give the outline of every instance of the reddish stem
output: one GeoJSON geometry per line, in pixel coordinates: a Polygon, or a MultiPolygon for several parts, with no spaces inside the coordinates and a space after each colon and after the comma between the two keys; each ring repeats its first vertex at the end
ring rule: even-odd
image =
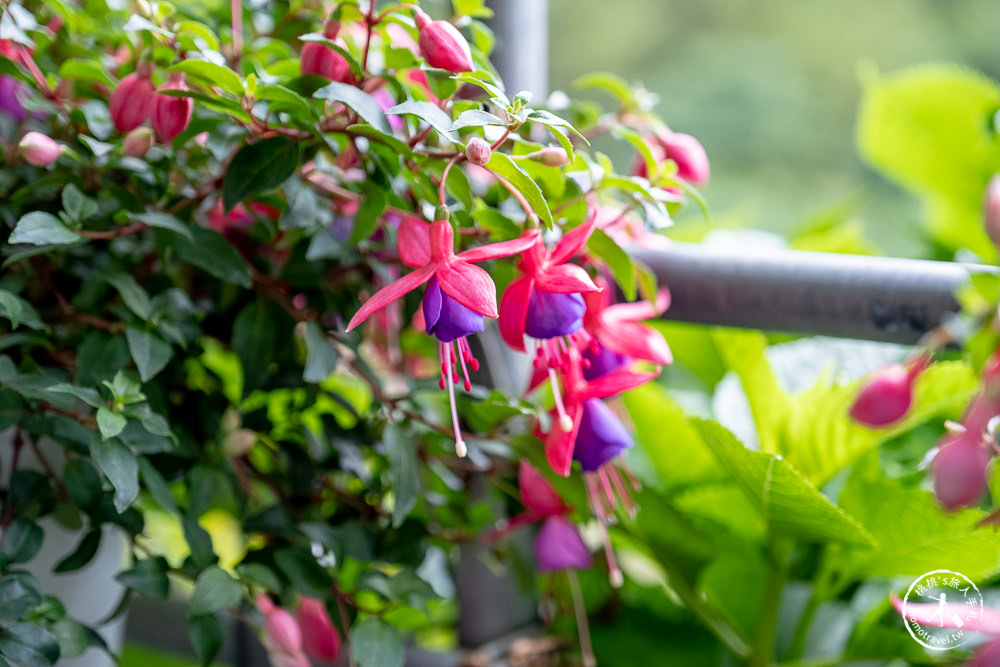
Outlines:
{"type": "Polygon", "coordinates": [[[239,64],[243,48],[243,31],[242,4],[241,0],[231,0],[231,22],[233,37],[233,62],[234,66],[239,64]]]}
{"type": "Polygon", "coordinates": [[[458,162],[462,158],[464,158],[464,153],[458,154],[451,158],[447,164],[442,174],[439,186],[439,202],[440,206],[445,206],[445,189],[447,177],[453,165],[458,162]]]}

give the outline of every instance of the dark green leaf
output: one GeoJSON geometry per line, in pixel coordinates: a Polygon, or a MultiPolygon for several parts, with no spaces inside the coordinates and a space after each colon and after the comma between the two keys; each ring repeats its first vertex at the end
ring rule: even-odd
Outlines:
{"type": "Polygon", "coordinates": [[[331,580],[329,573],[321,566],[308,548],[286,547],[275,552],[274,557],[275,563],[279,569],[292,584],[293,589],[303,594],[320,597],[330,590],[331,580]]]}
{"type": "Polygon", "coordinates": [[[530,178],[526,172],[513,162],[509,156],[499,151],[494,151],[485,167],[508,180],[525,198],[535,213],[547,227],[551,227],[553,223],[552,215],[538,185],[530,178]]]}
{"type": "Polygon", "coordinates": [[[74,502],[82,509],[87,509],[97,503],[103,492],[103,488],[100,476],[91,464],[83,458],[73,458],[67,462],[62,471],[64,485],[74,502]]]}
{"type": "Polygon", "coordinates": [[[239,604],[243,596],[243,589],[241,584],[218,566],[212,564],[197,577],[189,606],[189,612],[194,616],[213,613],[234,607],[239,604]]]}
{"type": "Polygon", "coordinates": [[[5,290],[0,290],[0,317],[5,317],[10,320],[12,329],[16,329],[21,323],[35,330],[46,330],[46,326],[41,320],[37,312],[31,304],[17,295],[5,290]]]}
{"type": "Polygon", "coordinates": [[[251,196],[272,190],[280,185],[293,174],[298,165],[299,153],[299,144],[282,135],[277,135],[243,146],[234,156],[227,169],[223,180],[222,191],[225,210],[230,211],[239,203],[251,196]]]}
{"type": "Polygon", "coordinates": [[[420,481],[415,449],[411,438],[397,424],[388,424],[383,432],[383,438],[388,454],[394,501],[392,516],[393,527],[399,527],[414,507],[420,492],[420,481]]]}
{"type": "Polygon", "coordinates": [[[124,512],[135,499],[139,492],[138,477],[138,465],[136,457],[129,449],[115,439],[107,440],[95,438],[91,444],[91,453],[98,466],[108,478],[115,488],[114,501],[115,508],[119,513],[124,512]]]}
{"type": "Polygon", "coordinates": [[[162,371],[172,356],[173,352],[171,345],[160,337],[156,332],[129,326],[126,330],[126,337],[131,355],[136,364],[143,382],[150,380],[162,371]]]}
{"type": "Polygon", "coordinates": [[[252,284],[251,276],[240,254],[224,236],[214,231],[198,228],[191,228],[191,239],[180,237],[175,238],[175,246],[181,259],[194,265],[225,282],[232,283],[248,289],[252,284]]]}
{"type": "Polygon", "coordinates": [[[58,643],[51,633],[37,625],[26,623],[17,623],[4,627],[0,637],[0,653],[11,662],[22,667],[47,667],[60,658],[60,651],[58,643]]]}
{"type": "Polygon", "coordinates": [[[312,96],[318,99],[328,100],[341,103],[355,111],[364,122],[384,133],[391,133],[391,129],[377,101],[370,95],[355,86],[337,82],[332,82],[316,91],[312,96]]]}
{"type": "Polygon", "coordinates": [[[33,576],[22,573],[15,573],[0,577],[0,621],[10,621],[18,619],[25,611],[42,603],[42,599],[37,580],[33,576]]]}
{"type": "Polygon", "coordinates": [[[146,457],[140,456],[138,459],[140,474],[147,488],[155,501],[164,509],[172,513],[176,514],[178,510],[177,506],[166,482],[161,473],[156,468],[146,457]]]}
{"type": "Polygon", "coordinates": [[[404,647],[398,631],[392,626],[385,623],[376,617],[367,617],[356,624],[351,633],[352,654],[359,667],[402,667],[404,660],[404,647]]]}
{"type": "Polygon", "coordinates": [[[91,634],[86,627],[69,618],[64,618],[50,625],[49,629],[59,644],[61,658],[73,658],[81,655],[92,645],[91,634]]]}
{"type": "Polygon", "coordinates": [[[91,407],[98,407],[105,404],[97,390],[89,387],[81,387],[65,383],[59,383],[48,387],[46,391],[57,393],[61,393],[73,395],[91,407]]]}
{"type": "Polygon", "coordinates": [[[307,351],[307,356],[303,378],[307,382],[319,383],[329,377],[336,370],[337,358],[336,351],[328,340],[319,324],[313,321],[307,324],[305,332],[305,339],[307,351]]]}
{"type": "Polygon", "coordinates": [[[384,113],[389,114],[407,114],[416,116],[425,122],[446,139],[455,143],[459,140],[457,134],[452,131],[452,120],[447,113],[435,104],[423,101],[408,101],[392,107],[384,113]]]}
{"type": "Polygon", "coordinates": [[[62,192],[62,200],[64,211],[73,222],[80,222],[94,216],[98,210],[98,206],[96,201],[84,195],[75,185],[71,183],[64,188],[62,192]]]}
{"type": "Polygon", "coordinates": [[[114,412],[109,408],[103,405],[98,408],[97,415],[97,422],[102,438],[109,439],[118,435],[125,427],[127,423],[127,419],[119,413],[114,412]]]}
{"type": "Polygon", "coordinates": [[[21,563],[30,561],[38,552],[43,542],[44,533],[39,525],[18,516],[3,532],[2,552],[7,558],[10,563],[21,563]]]}
{"type": "Polygon", "coordinates": [[[157,599],[166,599],[169,593],[170,583],[167,575],[169,568],[168,562],[161,555],[148,559],[139,561],[131,568],[116,575],[116,581],[146,597],[157,599]]]}
{"type": "Polygon", "coordinates": [[[33,211],[20,218],[14,230],[8,239],[9,244],[54,245],[60,245],[76,243],[82,239],[78,234],[65,226],[61,220],[55,216],[41,211],[33,211]]]}
{"type": "Polygon", "coordinates": [[[370,125],[360,123],[356,123],[345,128],[351,133],[368,138],[385,145],[397,153],[405,159],[411,158],[414,152],[407,143],[392,135],[375,128],[370,125]]]}
{"type": "Polygon", "coordinates": [[[244,93],[242,82],[236,72],[224,66],[203,60],[188,59],[174,65],[167,70],[173,72],[183,72],[212,86],[217,86],[236,97],[242,97],[244,93]]]}
{"type": "Polygon", "coordinates": [[[375,185],[369,183],[365,189],[364,195],[354,219],[354,225],[348,242],[353,245],[371,236],[375,230],[378,218],[385,209],[386,203],[382,189],[375,185]]]}
{"type": "Polygon", "coordinates": [[[608,235],[602,229],[594,229],[588,242],[588,250],[608,264],[616,280],[621,287],[626,300],[631,301],[635,299],[636,295],[635,269],[631,257],[608,235]]]}
{"type": "Polygon", "coordinates": [[[148,293],[135,280],[131,275],[124,273],[111,273],[101,276],[105,281],[117,290],[126,306],[142,320],[149,320],[151,313],[151,305],[148,293]]]}
{"type": "Polygon", "coordinates": [[[190,616],[188,623],[188,635],[202,666],[206,667],[212,663],[221,648],[223,639],[223,629],[221,621],[214,615],[190,616]]]}
{"type": "Polygon", "coordinates": [[[244,383],[244,394],[246,395],[263,384],[270,372],[279,338],[273,315],[267,306],[254,302],[241,310],[234,323],[232,345],[243,367],[244,383]]]}
{"type": "Polygon", "coordinates": [[[102,532],[101,528],[94,528],[87,532],[82,539],[75,550],[54,566],[53,571],[57,573],[63,573],[76,571],[85,566],[91,561],[96,554],[101,542],[102,532]]]}
{"type": "Polygon", "coordinates": [[[190,227],[172,215],[154,211],[148,211],[144,213],[135,214],[131,217],[136,220],[152,227],[160,228],[170,230],[182,235],[186,238],[191,239],[191,234],[190,227]]]}
{"type": "Polygon", "coordinates": [[[193,565],[198,568],[203,568],[218,560],[214,553],[210,536],[199,524],[196,518],[187,514],[182,521],[183,534],[190,550],[190,558],[193,565]]]}

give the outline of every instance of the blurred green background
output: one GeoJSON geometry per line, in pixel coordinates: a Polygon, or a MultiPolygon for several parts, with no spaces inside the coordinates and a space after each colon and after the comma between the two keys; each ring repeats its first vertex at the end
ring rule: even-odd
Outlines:
{"type": "Polygon", "coordinates": [[[989,0],[900,0],[866,1],[740,0],[550,0],[550,88],[571,91],[572,80],[594,70],[610,71],[641,84],[661,98],[657,110],[674,130],[695,134],[706,147],[714,171],[706,194],[713,213],[713,226],[749,226],[790,233],[808,219],[846,204],[841,214],[862,219],[866,235],[883,253],[918,257],[929,253],[918,223],[923,214],[914,199],[861,163],[855,150],[854,125],[864,72],[890,73],[912,64],[951,61],[976,69],[1000,79],[1000,3],[989,0]]]}

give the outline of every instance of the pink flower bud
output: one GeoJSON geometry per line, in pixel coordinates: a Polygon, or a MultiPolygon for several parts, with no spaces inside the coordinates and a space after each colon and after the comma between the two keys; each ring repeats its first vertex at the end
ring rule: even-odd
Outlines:
{"type": "Polygon", "coordinates": [[[351,79],[352,73],[348,62],[341,54],[331,47],[325,44],[317,42],[307,42],[303,47],[300,58],[300,71],[302,75],[318,75],[335,82],[347,82],[351,79]]]}
{"type": "Polygon", "coordinates": [[[698,186],[703,186],[708,183],[710,172],[710,166],[706,151],[698,140],[694,137],[683,133],[669,132],[660,134],[657,138],[665,152],[665,157],[674,161],[678,166],[677,176],[682,179],[698,186]]]}
{"type": "Polygon", "coordinates": [[[491,145],[486,141],[479,137],[474,137],[469,142],[466,147],[465,153],[466,157],[470,163],[479,166],[484,166],[489,162],[492,151],[491,145]]]}
{"type": "Polygon", "coordinates": [[[47,167],[56,161],[62,150],[58,143],[46,135],[32,131],[24,135],[19,144],[19,150],[26,162],[37,167],[47,167]]]}
{"type": "Polygon", "coordinates": [[[109,109],[112,121],[115,127],[119,132],[126,133],[136,128],[148,119],[153,110],[154,85],[151,79],[152,67],[151,63],[142,63],[135,72],[124,77],[112,93],[109,100],[109,109]]]}
{"type": "Polygon", "coordinates": [[[427,62],[433,67],[447,70],[454,73],[459,73],[474,70],[471,52],[468,43],[455,26],[443,20],[431,21],[428,15],[418,8],[415,17],[419,32],[419,45],[421,53],[427,62]]]}
{"type": "MultiPolygon", "coordinates": [[[[169,143],[178,135],[186,129],[191,120],[193,109],[193,100],[188,97],[176,97],[162,94],[158,94],[153,97],[152,118],[152,124],[158,138],[162,143],[169,143]]],[[[171,73],[169,82],[163,85],[159,90],[188,90],[184,80],[183,73],[171,73]]]]}
{"type": "Polygon", "coordinates": [[[564,148],[553,146],[548,146],[529,155],[530,158],[547,166],[556,167],[568,166],[569,162],[569,158],[567,153],[564,148]]]}
{"type": "Polygon", "coordinates": [[[985,190],[983,202],[983,215],[985,228],[987,233],[995,245],[1000,249],[1000,173],[996,173],[990,180],[985,190]]]}
{"type": "Polygon", "coordinates": [[[128,133],[124,139],[122,151],[125,156],[138,158],[142,158],[152,146],[154,142],[153,131],[146,127],[138,127],[128,133]]]}
{"type": "Polygon", "coordinates": [[[533,466],[525,460],[521,460],[518,479],[519,490],[522,502],[531,513],[539,517],[559,516],[567,513],[571,510],[565,503],[545,477],[533,466]]]}
{"type": "Polygon", "coordinates": [[[850,418],[859,423],[874,428],[888,426],[902,419],[910,408],[913,398],[913,384],[918,374],[924,368],[923,364],[915,365],[908,368],[901,364],[894,364],[881,369],[865,380],[849,411],[850,418]]]}
{"type": "Polygon", "coordinates": [[[979,646],[973,654],[967,664],[967,667],[994,667],[1000,664],[1000,639],[994,639],[979,646]]]}
{"type": "Polygon", "coordinates": [[[982,432],[969,430],[963,433],[946,436],[945,441],[933,461],[933,473],[934,491],[941,505],[947,510],[954,510],[964,506],[976,505],[984,496],[987,488],[986,469],[991,457],[990,452],[982,441],[982,432]]]}
{"type": "Polygon", "coordinates": [[[265,641],[276,651],[289,655],[295,655],[302,652],[302,637],[300,628],[292,615],[284,609],[276,607],[270,612],[265,614],[265,641]]]}
{"type": "Polygon", "coordinates": [[[338,658],[341,648],[341,638],[332,623],[325,607],[321,601],[313,598],[302,598],[299,604],[297,613],[299,625],[302,631],[305,652],[314,659],[323,662],[334,662],[338,658]]]}

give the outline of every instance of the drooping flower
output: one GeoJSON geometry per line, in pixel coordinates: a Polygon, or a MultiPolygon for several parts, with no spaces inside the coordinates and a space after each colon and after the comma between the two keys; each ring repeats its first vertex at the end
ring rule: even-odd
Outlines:
{"type": "MultiPolygon", "coordinates": [[[[327,44],[320,42],[307,42],[302,49],[300,57],[300,71],[302,75],[317,75],[333,81],[342,82],[348,82],[353,78],[349,63],[343,55],[327,44]]],[[[324,23],[323,35],[330,40],[334,40],[339,32],[341,23],[333,18],[324,23]]]]}
{"type": "Polygon", "coordinates": [[[573,523],[561,516],[553,516],[546,519],[537,533],[533,548],[536,561],[536,567],[539,572],[549,572],[570,569],[588,569],[591,564],[591,556],[576,527],[573,523]]]}
{"type": "Polygon", "coordinates": [[[623,365],[631,359],[644,360],[663,365],[672,364],[672,353],[661,333],[641,322],[659,315],[669,307],[670,298],[668,290],[663,289],[658,292],[655,304],[645,301],[628,303],[611,304],[611,291],[602,277],[597,282],[603,291],[587,293],[584,297],[587,308],[583,320],[585,328],[592,338],[584,351],[585,360],[589,362],[584,371],[586,379],[594,379],[623,365]]]}
{"type": "Polygon", "coordinates": [[[982,500],[988,488],[987,467],[992,456],[988,442],[984,442],[984,434],[967,430],[947,437],[932,461],[933,487],[938,500],[944,509],[951,510],[974,505],[982,500]]]}
{"type": "MultiPolygon", "coordinates": [[[[169,143],[188,127],[193,113],[193,99],[188,97],[178,97],[157,93],[153,98],[151,117],[152,125],[158,139],[163,143],[169,143]]],[[[179,90],[184,91],[188,89],[184,81],[184,74],[180,72],[171,72],[169,82],[161,86],[159,90],[179,90]]]]}
{"type": "MultiPolygon", "coordinates": [[[[677,165],[676,177],[699,187],[707,184],[710,174],[710,164],[706,151],[698,139],[688,134],[665,130],[646,137],[646,142],[654,158],[659,162],[670,159],[677,165]]],[[[632,171],[637,175],[645,178],[649,177],[645,162],[638,159],[632,171]]]]}
{"type": "Polygon", "coordinates": [[[258,594],[255,599],[257,607],[264,617],[264,633],[262,641],[272,665],[276,667],[310,667],[310,663],[303,651],[302,644],[302,634],[299,626],[294,617],[286,610],[277,606],[264,594],[258,594]]]}
{"type": "Polygon", "coordinates": [[[419,33],[419,48],[427,63],[434,67],[447,70],[454,73],[459,73],[474,70],[471,52],[468,43],[456,27],[450,23],[440,20],[432,21],[428,15],[417,7],[414,14],[419,33]]]}
{"type": "Polygon", "coordinates": [[[109,99],[109,110],[112,121],[115,127],[119,132],[126,133],[134,129],[143,123],[149,118],[153,108],[154,85],[151,79],[153,67],[152,63],[145,62],[140,64],[135,71],[122,79],[112,93],[109,99]]]}
{"type": "Polygon", "coordinates": [[[858,394],[850,408],[849,415],[856,422],[874,428],[889,426],[902,419],[910,409],[913,399],[913,387],[916,380],[927,367],[929,360],[926,355],[922,355],[908,365],[900,364],[892,364],[876,371],[864,381],[858,394]]]}
{"type": "Polygon", "coordinates": [[[470,387],[467,364],[474,370],[479,367],[464,336],[482,329],[482,317],[497,318],[496,287],[488,273],[473,263],[520,253],[535,244],[538,232],[529,232],[516,239],[477,247],[454,254],[454,232],[448,220],[439,220],[429,224],[409,215],[400,222],[398,230],[398,253],[403,263],[416,270],[382,288],[364,303],[348,324],[347,331],[351,331],[373,314],[421,285],[434,279],[434,284],[425,293],[423,309],[427,331],[439,337],[439,350],[442,372],[442,382],[448,390],[456,439],[456,452],[463,456],[467,449],[460,432],[453,386],[457,378],[456,366],[460,364],[465,374],[466,387],[470,387]]]}

